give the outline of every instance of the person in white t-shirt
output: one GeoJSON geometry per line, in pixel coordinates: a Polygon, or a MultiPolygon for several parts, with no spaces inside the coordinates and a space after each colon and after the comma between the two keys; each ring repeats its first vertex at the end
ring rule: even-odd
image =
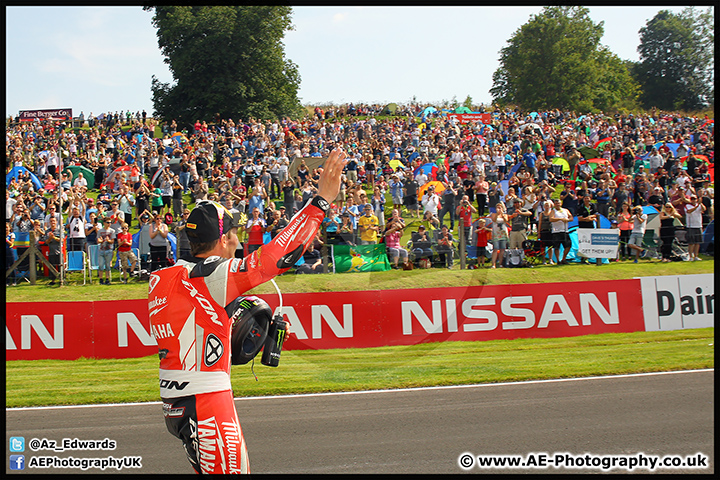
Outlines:
{"type": "Polygon", "coordinates": [[[700,202],[696,194],[692,194],[689,199],[689,203],[685,204],[685,215],[686,221],[689,261],[696,261],[703,260],[698,256],[700,244],[702,243],[702,214],[706,209],[705,205],[700,202]]]}
{"type": "Polygon", "coordinates": [[[647,215],[643,213],[643,209],[642,206],[637,205],[633,207],[631,221],[633,222],[633,226],[628,243],[629,248],[635,251],[635,258],[634,263],[637,263],[640,256],[644,252],[643,243],[643,238],[646,230],[647,222],[647,215]]]}
{"type": "Polygon", "coordinates": [[[554,205],[549,216],[549,220],[551,224],[553,246],[557,259],[557,264],[567,264],[567,257],[572,245],[568,230],[568,225],[573,219],[572,213],[567,209],[562,207],[560,198],[554,200],[554,205]],[[563,246],[563,252],[562,259],[560,259],[560,247],[563,246]]]}
{"type": "Polygon", "coordinates": [[[424,208],[423,213],[429,212],[433,214],[431,215],[437,216],[440,203],[440,198],[435,191],[434,187],[430,186],[425,193],[422,198],[422,204],[424,208]]]}
{"type": "Polygon", "coordinates": [[[83,187],[87,188],[87,179],[85,179],[82,172],[78,172],[78,177],[74,180],[73,185],[76,187],[83,187]]]}

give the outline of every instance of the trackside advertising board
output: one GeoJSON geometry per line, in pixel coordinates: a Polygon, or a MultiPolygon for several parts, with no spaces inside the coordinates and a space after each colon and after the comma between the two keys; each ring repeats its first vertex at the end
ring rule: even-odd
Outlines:
{"type": "MultiPolygon", "coordinates": [[[[714,327],[714,282],[712,274],[665,277],[646,277],[627,280],[484,286],[299,294],[283,294],[283,314],[290,326],[292,334],[283,347],[288,350],[350,348],[358,348],[446,341],[479,341],[500,339],[565,337],[591,334],[714,327]]],[[[148,319],[148,300],[127,301],[8,303],[6,307],[6,360],[101,358],[133,358],[157,354],[156,342],[148,319]]],[[[278,296],[274,294],[262,296],[274,310],[278,307],[278,296]]],[[[157,301],[169,301],[173,299],[153,299],[157,301]]]]}

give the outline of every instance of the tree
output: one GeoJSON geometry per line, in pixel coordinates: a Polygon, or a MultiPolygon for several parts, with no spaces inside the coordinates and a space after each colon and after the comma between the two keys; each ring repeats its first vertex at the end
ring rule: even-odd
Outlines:
{"type": "Polygon", "coordinates": [[[282,40],[286,31],[292,29],[290,6],[147,6],[146,10],[154,10],[153,24],[157,29],[158,43],[174,78],[174,85],[160,82],[156,77],[152,77],[153,102],[156,115],[166,119],[176,119],[179,124],[191,125],[197,120],[213,121],[219,118],[249,118],[270,119],[296,115],[302,110],[297,94],[300,80],[297,66],[285,58],[282,40]]]}
{"type": "Polygon", "coordinates": [[[633,81],[624,63],[600,44],[603,33],[603,22],[595,23],[589,18],[589,9],[579,6],[554,6],[545,8],[517,30],[501,51],[500,66],[493,74],[493,86],[490,91],[494,102],[505,105],[514,104],[528,110],[560,108],[580,111],[607,110],[618,107],[619,103],[627,103],[624,93],[633,90],[633,81]],[[622,76],[619,81],[607,81],[612,73],[622,76]]]}
{"type": "Polygon", "coordinates": [[[471,110],[473,110],[473,107],[472,98],[469,94],[464,101],[462,105],[471,110]]]}
{"type": "Polygon", "coordinates": [[[690,6],[677,15],[667,10],[660,11],[640,29],[640,44],[638,48],[640,59],[634,70],[635,75],[644,90],[640,100],[647,109],[653,106],[666,110],[681,109],[690,111],[701,108],[714,101],[714,17],[711,8],[704,12],[699,12],[690,6]]]}

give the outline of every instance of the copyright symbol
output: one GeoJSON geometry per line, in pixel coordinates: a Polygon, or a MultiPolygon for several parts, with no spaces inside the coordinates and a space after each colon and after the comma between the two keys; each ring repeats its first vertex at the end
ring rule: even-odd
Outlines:
{"type": "Polygon", "coordinates": [[[32,451],[37,451],[40,447],[41,444],[39,440],[37,439],[33,439],[29,442],[29,446],[32,451]]]}
{"type": "Polygon", "coordinates": [[[459,456],[458,461],[460,467],[466,470],[471,469],[474,464],[474,457],[472,454],[468,453],[464,453],[459,456]]]}

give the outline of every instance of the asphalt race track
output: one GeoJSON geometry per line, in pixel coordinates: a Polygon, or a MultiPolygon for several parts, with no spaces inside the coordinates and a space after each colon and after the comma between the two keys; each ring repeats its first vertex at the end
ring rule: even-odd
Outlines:
{"type": "MultiPolygon", "coordinates": [[[[249,450],[252,473],[491,473],[553,473],[563,471],[550,467],[491,470],[477,466],[478,456],[513,455],[535,465],[564,452],[578,465],[587,462],[591,467],[568,469],[565,473],[603,473],[599,463],[604,455],[624,456],[625,460],[673,455],[694,457],[699,453],[706,455],[706,468],[657,469],[653,472],[684,473],[714,473],[714,370],[564,380],[373,392],[236,399],[236,405],[249,450]],[[465,459],[468,469],[460,467],[460,457],[467,452],[465,459]]],[[[141,468],[123,469],[121,473],[193,473],[179,441],[166,431],[159,402],[147,404],[24,409],[6,410],[6,473],[100,473],[99,468],[29,468],[33,457],[115,458],[140,457],[141,468]],[[115,450],[31,451],[28,444],[33,440],[114,440],[115,450]],[[10,470],[10,437],[25,437],[25,470],[10,470]]],[[[631,472],[648,473],[650,469],[635,467],[631,472]]],[[[118,469],[106,468],[103,473],[117,473],[118,469]]],[[[615,469],[610,473],[625,473],[629,470],[615,469]]]]}

